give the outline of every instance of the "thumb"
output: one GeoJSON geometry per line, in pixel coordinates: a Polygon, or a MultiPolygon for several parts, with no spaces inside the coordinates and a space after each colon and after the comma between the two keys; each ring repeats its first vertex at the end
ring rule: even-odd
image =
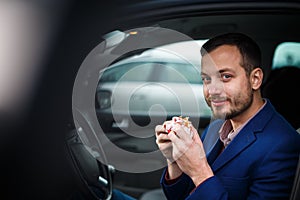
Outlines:
{"type": "Polygon", "coordinates": [[[200,140],[201,141],[198,131],[193,127],[195,126],[191,126],[191,131],[193,136],[193,140],[197,141],[197,144],[200,140]]]}

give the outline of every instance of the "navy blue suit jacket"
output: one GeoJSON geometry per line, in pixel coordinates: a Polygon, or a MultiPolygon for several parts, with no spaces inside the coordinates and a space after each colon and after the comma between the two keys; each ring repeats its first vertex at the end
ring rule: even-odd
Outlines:
{"type": "Polygon", "coordinates": [[[218,137],[218,133],[223,121],[219,120],[212,122],[202,135],[203,144],[206,151],[208,161],[214,173],[214,176],[206,180],[196,188],[191,179],[184,173],[175,184],[167,185],[164,178],[166,171],[163,174],[161,182],[166,197],[173,200],[178,199],[187,199],[191,200],[198,199],[208,200],[219,199],[231,199],[235,200],[244,199],[260,199],[264,200],[268,199],[272,200],[279,199],[288,199],[291,191],[300,151],[300,136],[284,118],[276,112],[274,108],[268,100],[266,106],[253,118],[249,121],[222,153],[218,157],[218,153],[222,145],[218,137]]]}

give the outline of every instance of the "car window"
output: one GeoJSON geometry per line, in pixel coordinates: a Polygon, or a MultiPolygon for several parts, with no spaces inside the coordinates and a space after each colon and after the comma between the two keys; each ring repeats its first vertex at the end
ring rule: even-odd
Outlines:
{"type": "Polygon", "coordinates": [[[196,67],[191,64],[179,63],[171,63],[173,62],[168,63],[150,62],[141,62],[137,63],[129,63],[121,65],[105,70],[103,74],[100,78],[100,82],[134,82],[138,81],[149,82],[151,81],[156,82],[164,82],[183,83],[187,83],[198,84],[202,83],[201,77],[199,71],[196,67]]]}
{"type": "Polygon", "coordinates": [[[202,83],[201,77],[199,71],[195,66],[188,64],[182,64],[166,63],[165,66],[165,73],[161,75],[162,82],[168,82],[187,83],[198,84],[202,83]]]}
{"type": "Polygon", "coordinates": [[[177,42],[151,49],[144,49],[141,51],[135,51],[125,55],[120,59],[114,62],[101,74],[99,82],[105,83],[106,82],[158,82],[181,83],[201,84],[202,82],[199,70],[200,72],[200,48],[206,40],[194,40],[187,42],[177,42]]]}
{"type": "Polygon", "coordinates": [[[272,69],[273,68],[279,68],[287,66],[292,66],[299,67],[300,69],[300,43],[294,42],[286,42],[279,44],[276,48],[274,53],[272,69]]]}
{"type": "Polygon", "coordinates": [[[111,68],[107,68],[109,69],[105,70],[101,77],[99,82],[108,82],[129,81],[147,81],[153,69],[153,63],[128,63],[126,64],[121,65],[111,68]]]}

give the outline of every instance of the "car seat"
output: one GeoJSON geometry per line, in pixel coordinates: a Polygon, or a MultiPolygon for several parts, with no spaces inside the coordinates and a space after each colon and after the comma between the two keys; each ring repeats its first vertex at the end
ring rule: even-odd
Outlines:
{"type": "Polygon", "coordinates": [[[300,75],[300,68],[292,66],[287,66],[285,67],[278,68],[271,70],[271,71],[266,81],[262,87],[262,93],[263,97],[268,98],[279,113],[285,117],[296,130],[300,127],[300,107],[297,101],[296,96],[298,96],[299,91],[300,75]]]}
{"type": "Polygon", "coordinates": [[[144,195],[143,193],[139,199],[140,200],[167,200],[167,199],[164,194],[162,189],[160,188],[156,189],[154,189],[144,193],[144,195]]]}
{"type": "MultiPolygon", "coordinates": [[[[294,96],[298,96],[300,79],[300,68],[292,66],[287,66],[285,67],[277,68],[272,70],[269,75],[266,81],[262,87],[262,93],[263,97],[270,99],[271,102],[279,113],[283,115],[299,133],[300,127],[300,107],[298,103],[294,96]]],[[[293,188],[291,193],[290,200],[300,200],[300,159],[298,162],[297,171],[295,176],[293,188]]]]}

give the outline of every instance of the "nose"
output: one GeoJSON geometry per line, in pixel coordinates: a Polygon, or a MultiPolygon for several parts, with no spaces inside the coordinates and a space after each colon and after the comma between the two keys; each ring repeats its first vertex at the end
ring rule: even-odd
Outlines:
{"type": "Polygon", "coordinates": [[[223,83],[219,80],[212,80],[207,86],[207,90],[210,95],[217,95],[221,94],[224,89],[223,83]]]}

